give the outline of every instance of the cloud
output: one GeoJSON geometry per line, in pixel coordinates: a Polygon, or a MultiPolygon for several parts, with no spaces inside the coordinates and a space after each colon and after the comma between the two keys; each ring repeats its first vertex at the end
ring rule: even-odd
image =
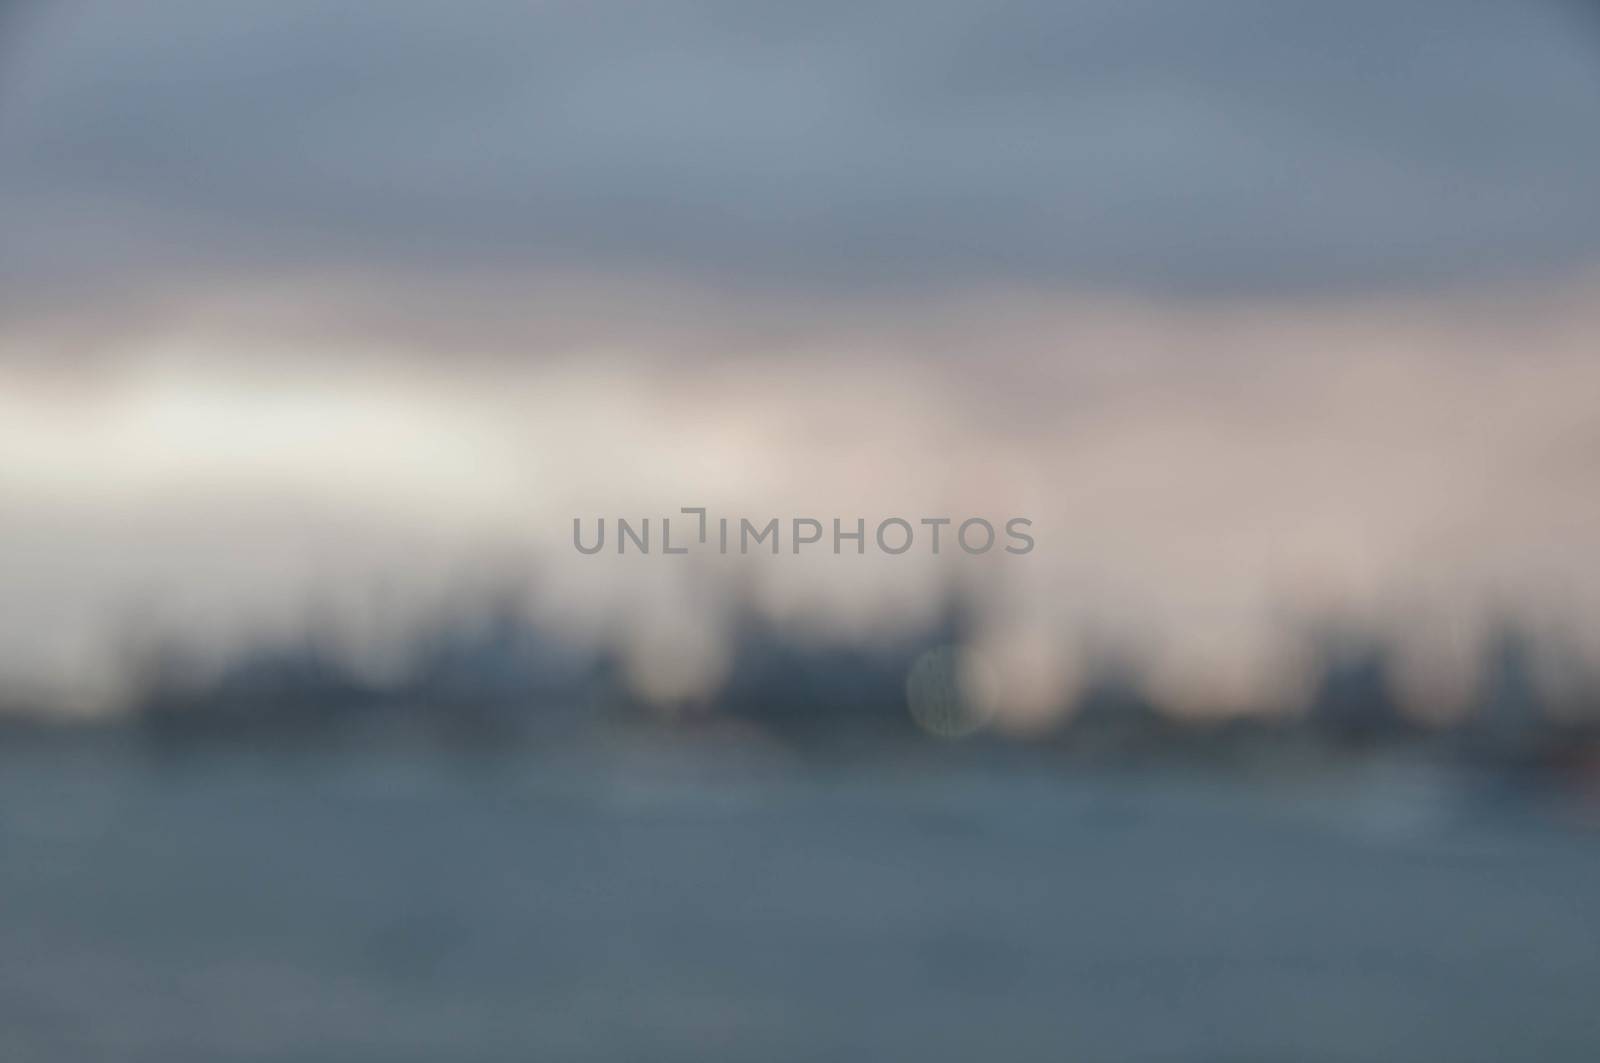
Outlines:
{"type": "MultiPolygon", "coordinates": [[[[126,693],[131,635],[219,656],[333,621],[358,625],[379,600],[397,653],[409,618],[438,614],[474,572],[534,572],[531,606],[558,631],[637,649],[645,669],[680,651],[708,663],[741,595],[796,629],[859,638],[918,626],[953,585],[970,588],[983,620],[978,637],[1028,710],[1059,702],[1087,637],[1109,633],[1177,704],[1206,709],[1287,705],[1304,618],[1324,618],[1395,636],[1406,675],[1438,673],[1461,691],[1484,633],[1505,617],[1575,640],[1585,668],[1600,662],[1600,572],[1592,563],[1600,503],[1591,487],[1599,440],[1594,287],[1564,297],[1493,304],[1433,298],[1328,304],[1076,304],[1066,297],[945,305],[921,318],[894,307],[850,323],[817,314],[785,349],[686,363],[645,347],[618,357],[448,363],[410,356],[331,360],[255,332],[252,358],[218,359],[240,334],[174,336],[120,352],[115,369],[74,381],[0,360],[0,599],[0,692],[30,691],[42,703],[108,708],[126,693]],[[693,504],[734,519],[974,516],[1032,518],[1039,548],[1026,557],[905,555],[577,556],[571,519],[665,517],[693,504]]],[[[729,322],[707,315],[655,336],[661,350],[718,350],[729,322]]]]}
{"type": "MultiPolygon", "coordinates": [[[[749,515],[1029,511],[1050,543],[1022,588],[997,587],[989,652],[1033,660],[1036,702],[1071,680],[1062,646],[1096,625],[1127,626],[1159,678],[1202,699],[1246,703],[1282,659],[1280,602],[1403,621],[1447,644],[1502,605],[1599,631],[1600,585],[1593,579],[1594,271],[1600,260],[1600,70],[1592,21],[1553,3],[1039,2],[420,4],[81,1],[0,24],[0,589],[22,606],[0,629],[0,685],[90,706],[114,700],[127,681],[117,642],[131,624],[226,649],[304,623],[305,603],[394,584],[424,603],[484,557],[544,558],[548,602],[599,632],[610,615],[645,616],[626,636],[656,655],[684,625],[669,603],[697,602],[680,569],[573,566],[563,540],[573,513],[641,514],[706,502],[749,515]]],[[[936,599],[945,576],[908,566],[775,569],[769,584],[734,578],[774,611],[870,630],[936,599]]]]}
{"type": "Polygon", "coordinates": [[[1600,42],[1591,23],[1561,4],[1345,3],[912,2],[782,5],[712,2],[435,5],[399,1],[382,5],[88,2],[52,8],[11,24],[11,70],[0,105],[0,277],[16,311],[47,299],[114,298],[226,278],[245,284],[306,273],[593,271],[836,290],[1023,282],[1227,294],[1413,285],[1510,276],[1591,263],[1600,249],[1600,42]]]}

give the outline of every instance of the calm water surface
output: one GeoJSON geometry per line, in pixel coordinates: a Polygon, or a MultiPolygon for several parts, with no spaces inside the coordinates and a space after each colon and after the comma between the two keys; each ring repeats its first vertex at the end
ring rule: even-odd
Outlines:
{"type": "Polygon", "coordinates": [[[1083,773],[1049,761],[931,758],[826,766],[729,748],[625,746],[475,759],[395,751],[279,756],[208,753],[171,758],[123,748],[0,750],[0,1059],[17,1063],[85,1061],[642,1060],[1585,1061],[1600,1059],[1600,838],[1539,805],[1490,798],[1446,774],[1405,768],[1269,784],[1155,773],[1083,773]]]}

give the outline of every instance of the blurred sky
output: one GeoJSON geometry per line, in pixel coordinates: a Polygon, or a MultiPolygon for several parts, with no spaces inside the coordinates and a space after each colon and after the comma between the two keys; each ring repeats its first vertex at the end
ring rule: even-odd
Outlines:
{"type": "Polygon", "coordinates": [[[1297,661],[1285,617],[1325,613],[1402,631],[1417,688],[1458,699],[1476,638],[1504,615],[1583,639],[1600,628],[1594,471],[1600,464],[1600,11],[1572,2],[1103,2],[355,4],[22,1],[0,15],[0,595],[0,687],[66,707],[106,708],[125,693],[128,631],[161,632],[216,653],[326,617],[352,655],[380,665],[408,627],[474,582],[526,572],[535,607],[580,639],[619,642],[667,694],[716,682],[733,586],[795,624],[870,633],[927,616],[949,581],[974,588],[1015,719],[1061,700],[1088,645],[1109,639],[1135,648],[1172,701],[1233,708],[1284,702],[1297,661]],[[753,516],[1032,516],[1041,547],[1023,560],[779,560],[733,573],[571,553],[571,516],[656,514],[699,503],[753,516]]]}

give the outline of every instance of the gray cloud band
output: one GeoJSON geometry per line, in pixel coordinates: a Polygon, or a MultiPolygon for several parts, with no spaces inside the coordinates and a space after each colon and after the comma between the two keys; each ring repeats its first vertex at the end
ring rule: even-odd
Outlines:
{"type": "MultiPolygon", "coordinates": [[[[952,544],[962,553],[979,556],[999,547],[1006,553],[1019,556],[1032,553],[1036,546],[1030,518],[1013,517],[1003,521],[1004,545],[994,523],[982,517],[968,517],[957,524],[951,517],[923,517],[913,520],[896,516],[882,518],[870,532],[866,518],[831,518],[831,536],[823,520],[811,517],[771,518],[759,524],[747,518],[709,517],[706,507],[683,507],[679,513],[694,519],[692,529],[675,540],[671,517],[659,518],[659,537],[652,539],[652,518],[616,518],[611,525],[615,553],[682,555],[698,550],[714,550],[720,554],[783,553],[785,541],[791,555],[831,548],[832,554],[866,554],[869,544],[885,555],[900,555],[915,551],[938,555],[952,544]]],[[[608,519],[596,517],[592,534],[585,534],[583,517],[573,517],[573,545],[580,554],[595,555],[607,549],[608,519]]]]}
{"type": "Polygon", "coordinates": [[[1582,4],[1462,4],[1439,0],[1353,0],[1340,4],[1146,4],[1004,0],[982,7],[940,0],[786,7],[675,0],[618,19],[615,5],[170,3],[122,4],[98,0],[1,20],[0,308],[13,315],[111,300],[180,298],[193,285],[272,283],[297,270],[314,277],[506,276],[596,271],[830,292],[929,290],[1002,280],[1230,294],[1418,284],[1591,263],[1600,251],[1600,137],[1594,37],[1582,4]]]}

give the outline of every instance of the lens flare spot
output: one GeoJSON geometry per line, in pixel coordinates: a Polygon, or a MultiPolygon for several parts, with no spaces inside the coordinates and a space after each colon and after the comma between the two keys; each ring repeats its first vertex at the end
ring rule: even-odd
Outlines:
{"type": "Polygon", "coordinates": [[[943,646],[925,652],[911,665],[906,680],[906,695],[910,714],[920,728],[940,738],[955,739],[968,736],[986,725],[994,713],[997,685],[992,670],[978,654],[958,646],[943,646]]]}

